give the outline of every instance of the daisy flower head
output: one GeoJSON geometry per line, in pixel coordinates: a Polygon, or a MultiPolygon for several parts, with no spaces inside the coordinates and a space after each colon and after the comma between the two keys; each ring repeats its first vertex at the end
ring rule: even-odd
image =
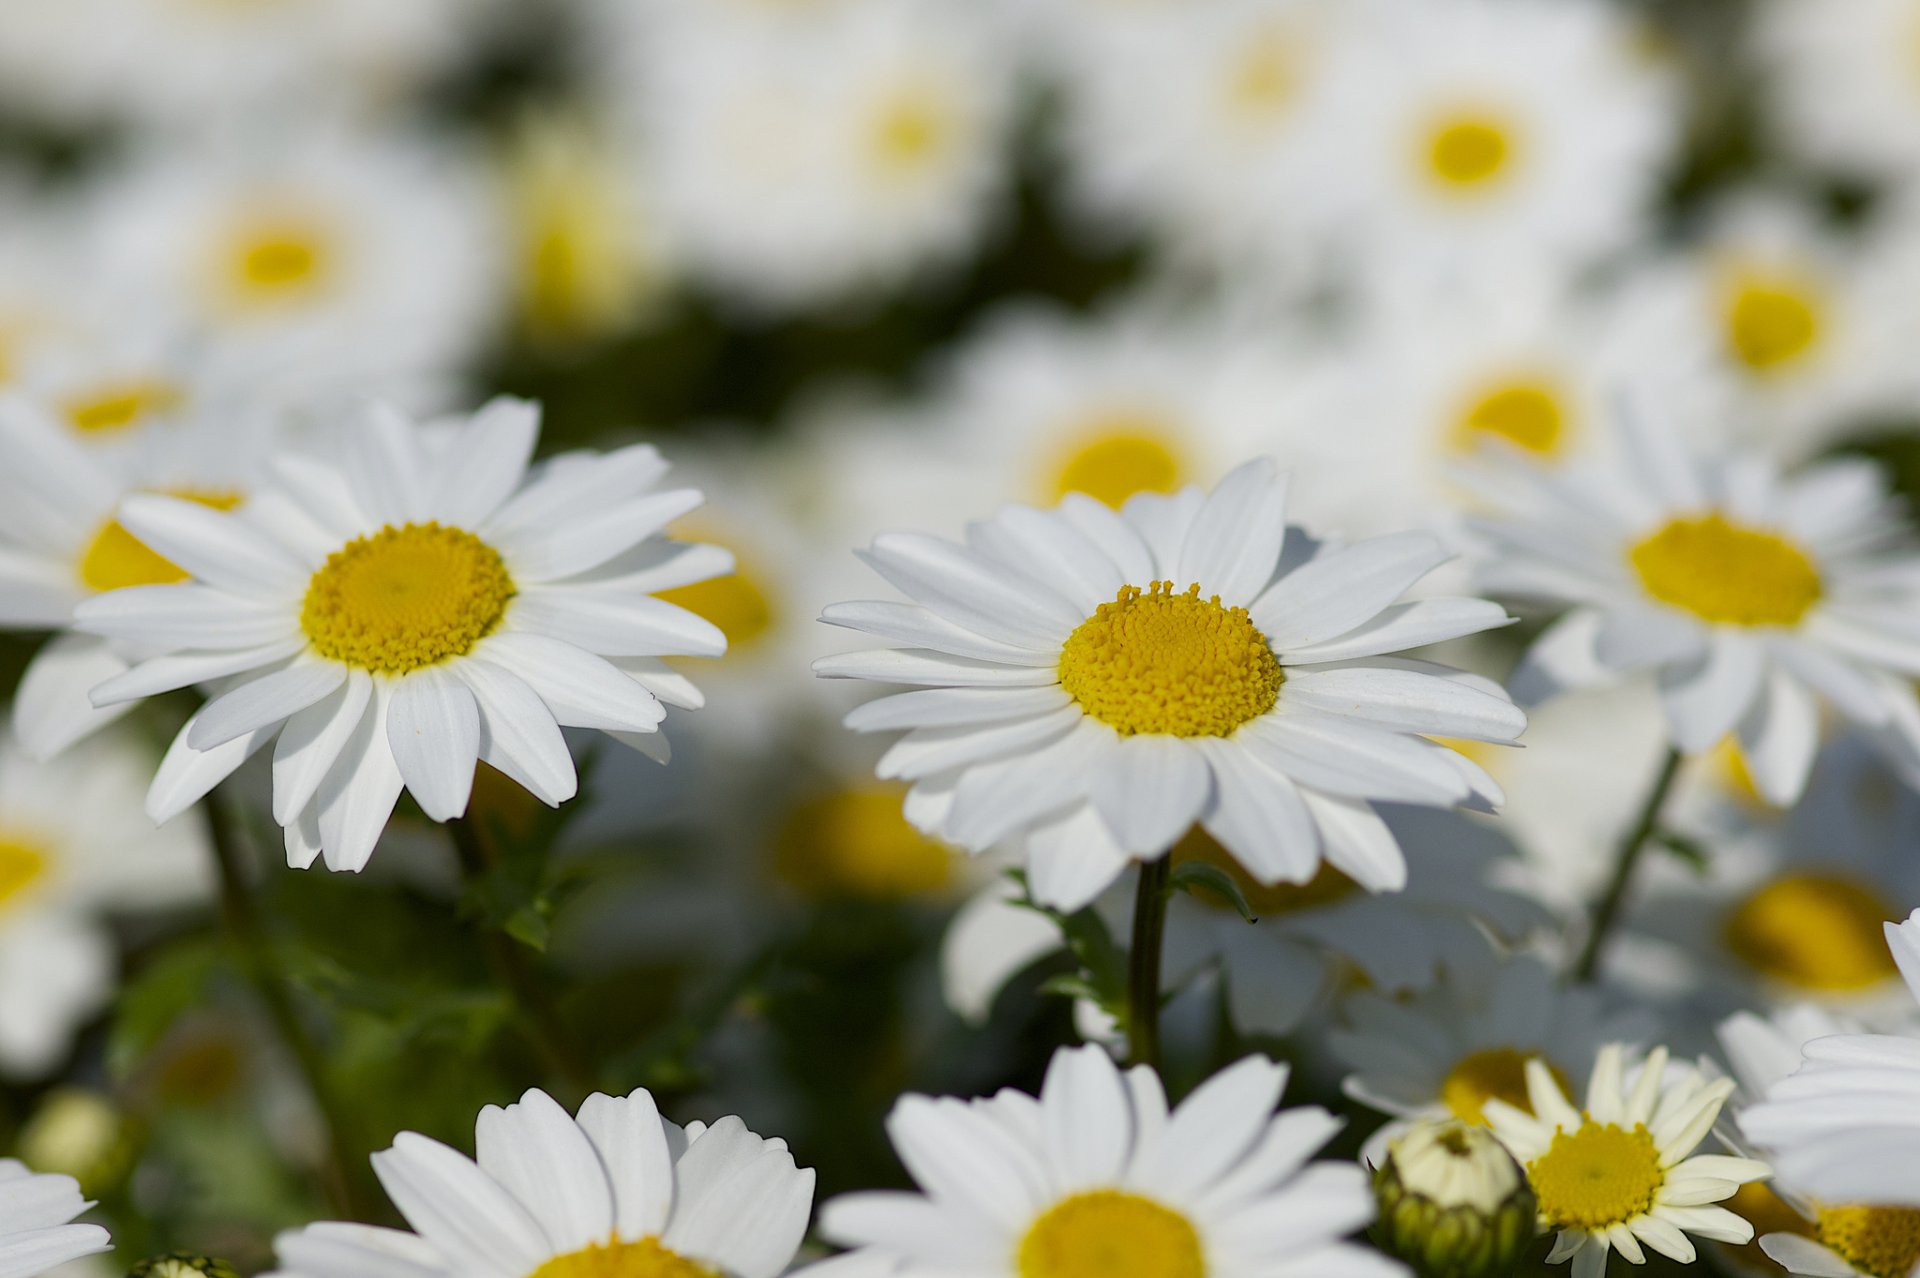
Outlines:
{"type": "Polygon", "coordinates": [[[814,664],[820,675],[918,686],[858,708],[846,721],[856,731],[908,730],[880,761],[879,773],[913,782],[906,809],[915,823],[977,853],[1010,836],[1024,836],[1030,887],[1038,901],[1067,910],[1089,903],[1135,859],[1160,857],[1198,823],[1261,883],[1306,882],[1326,861],[1372,892],[1404,886],[1406,863],[1373,801],[1444,807],[1499,803],[1498,789],[1478,766],[1420,734],[1507,742],[1520,735],[1525,719],[1497,686],[1438,665],[1383,655],[1500,625],[1508,619],[1499,606],[1466,597],[1400,602],[1405,590],[1450,556],[1432,536],[1412,532],[1341,546],[1288,536],[1283,482],[1264,458],[1240,466],[1212,490],[1136,495],[1118,511],[1077,493],[1050,511],[1014,505],[968,528],[964,545],[908,532],[881,534],[861,557],[912,601],[833,604],[822,619],[901,646],[830,656],[814,664]]]}
{"type": "Polygon", "coordinates": [[[1920,638],[1910,620],[1920,597],[1920,557],[1901,542],[1901,527],[1879,470],[1863,462],[1837,460],[1787,476],[1767,457],[1729,450],[1703,453],[1633,412],[1620,415],[1617,456],[1569,470],[1549,471],[1513,456],[1493,457],[1462,475],[1489,513],[1466,521],[1483,548],[1478,577],[1487,592],[1546,600],[1567,610],[1533,647],[1512,683],[1523,701],[1637,671],[1655,675],[1672,743],[1682,752],[1699,755],[1734,734],[1759,794],[1780,807],[1795,802],[1806,784],[1819,741],[1817,697],[1880,736],[1894,761],[1912,774],[1920,721],[1911,680],[1920,670],[1920,638]]]}
{"type": "Polygon", "coordinates": [[[755,1135],[737,1116],[681,1126],[661,1116],[650,1093],[641,1088],[623,1099],[595,1093],[572,1115],[539,1089],[527,1091],[516,1105],[483,1108],[477,1120],[475,1159],[418,1133],[402,1132],[390,1148],[373,1156],[375,1172],[412,1232],[350,1223],[323,1222],[283,1234],[276,1240],[280,1278],[361,1278],[373,1272],[433,1278],[773,1278],[787,1269],[804,1235],[812,1203],[814,1172],[798,1168],[784,1141],[755,1135]]]}
{"type": "Polygon", "coordinates": [[[1354,226],[1372,235],[1355,242],[1386,283],[1408,268],[1448,279],[1468,278],[1486,263],[1512,259],[1560,271],[1578,270],[1641,235],[1678,133],[1669,77],[1643,47],[1631,18],[1603,2],[1539,5],[1523,0],[1385,0],[1360,11],[1374,30],[1347,45],[1352,55],[1341,71],[1339,120],[1362,185],[1354,226]]]}
{"type": "Polygon", "coordinates": [[[818,1273],[875,1273],[914,1278],[959,1272],[1015,1278],[1232,1278],[1281,1270],[1342,1278],[1390,1278],[1404,1271],[1378,1254],[1341,1240],[1371,1219],[1375,1206],[1363,1171],[1353,1163],[1307,1163],[1341,1122],[1316,1106],[1273,1112],[1287,1080],[1287,1067],[1251,1056],[1214,1076],[1170,1112],[1159,1078],[1146,1066],[1122,1071],[1096,1046],[1056,1051],[1038,1098],[1009,1090],[971,1101],[910,1095],[897,1102],[887,1124],[896,1151],[923,1193],[854,1193],[825,1203],[819,1228],[827,1238],[857,1251],[819,1267],[818,1273]]]}
{"type": "Polygon", "coordinates": [[[77,1182],[70,1176],[33,1173],[18,1160],[0,1158],[0,1278],[34,1278],[70,1261],[110,1250],[108,1231],[97,1225],[73,1222],[90,1204],[82,1198],[77,1182]]]}
{"type": "Polygon", "coordinates": [[[115,993],[116,963],[111,919],[124,911],[153,911],[203,900],[209,886],[206,833],[198,820],[187,820],[155,832],[141,809],[151,758],[123,737],[107,733],[45,764],[28,757],[14,741],[0,734],[0,1075],[25,1079],[42,1076],[66,1058],[76,1035],[115,993]]]}
{"type": "Polygon", "coordinates": [[[668,655],[719,655],[726,641],[713,625],[653,594],[727,571],[726,552],[658,537],[665,524],[701,503],[696,490],[654,490],[668,467],[652,447],[638,444],[605,455],[563,454],[530,468],[540,411],[526,402],[497,399],[469,418],[419,425],[383,406],[365,413],[334,464],[293,457],[276,465],[276,487],[231,515],[176,498],[140,495],[121,504],[120,522],[192,577],[178,584],[132,588],[91,599],[77,611],[80,628],[154,654],[92,692],[106,705],[197,684],[225,681],[174,740],[149,792],[148,813],[161,822],[188,808],[253,754],[273,742],[274,806],[292,865],[363,868],[404,786],[435,821],[465,812],[477,761],[485,761],[551,806],[573,796],[577,777],[560,727],[598,728],[664,761],[663,703],[697,708],[701,695],[659,659],[668,655]]]}
{"type": "MultiPolygon", "coordinates": [[[[1797,1070],[1771,1087],[1764,1101],[1740,1114],[1742,1132],[1773,1160],[1781,1178],[1806,1194],[1832,1203],[1871,1203],[1920,1209],[1920,1172],[1911,1155],[1920,1139],[1920,1033],[1898,1034],[1841,1034],[1805,1042],[1797,1070]]],[[[1884,925],[1888,946],[1916,1002],[1920,1004],[1920,909],[1903,922],[1884,925]]]]}
{"type": "Polygon", "coordinates": [[[1525,1065],[1529,1113],[1500,1099],[1487,1100],[1484,1111],[1489,1127],[1525,1169],[1538,1200],[1541,1226],[1557,1235],[1547,1263],[1572,1260],[1575,1278],[1601,1278],[1612,1250],[1636,1264],[1645,1263],[1644,1247],[1684,1264],[1697,1257],[1689,1235],[1741,1245],[1752,1240],[1752,1225],[1718,1204],[1733,1195],[1739,1186],[1768,1177],[1768,1165],[1750,1158],[1694,1153],[1709,1133],[1735,1083],[1729,1079],[1710,1080],[1700,1069],[1669,1064],[1666,1049],[1658,1048],[1630,1069],[1623,1046],[1611,1043],[1598,1052],[1582,1108],[1573,1104],[1545,1062],[1535,1059],[1525,1065]]]}

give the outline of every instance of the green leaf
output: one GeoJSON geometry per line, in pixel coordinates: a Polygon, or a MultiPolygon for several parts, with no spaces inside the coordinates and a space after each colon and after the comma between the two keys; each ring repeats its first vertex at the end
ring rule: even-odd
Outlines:
{"type": "Polygon", "coordinates": [[[1174,868],[1170,881],[1173,887],[1193,895],[1203,889],[1229,904],[1249,923],[1258,920],[1237,882],[1227,873],[1217,866],[1201,861],[1185,861],[1174,868]]]}
{"type": "Polygon", "coordinates": [[[549,919],[550,907],[545,897],[538,897],[515,911],[505,920],[504,931],[514,939],[541,953],[545,952],[550,939],[551,931],[549,919]]]}
{"type": "Polygon", "coordinates": [[[1710,858],[1708,850],[1704,844],[1688,836],[1671,831],[1661,830],[1652,835],[1652,840],[1690,868],[1696,876],[1705,877],[1710,869],[1710,858]]]}

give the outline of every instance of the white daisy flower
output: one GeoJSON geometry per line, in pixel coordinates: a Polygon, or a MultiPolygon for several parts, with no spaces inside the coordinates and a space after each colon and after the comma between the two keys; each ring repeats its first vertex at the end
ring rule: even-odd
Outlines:
{"type": "Polygon", "coordinates": [[[1907,184],[1920,176],[1920,73],[1916,72],[1913,51],[1920,38],[1920,5],[1913,0],[1768,0],[1756,7],[1750,36],[1767,83],[1759,101],[1776,134],[1803,162],[1856,178],[1907,184]]]}
{"type": "Polygon", "coordinates": [[[1191,487],[1170,496],[1137,494],[1117,513],[1086,495],[1069,494],[1054,511],[1012,506],[968,529],[965,546],[918,534],[881,534],[863,558],[915,602],[835,603],[822,620],[907,646],[823,657],[819,674],[920,686],[856,709],[846,722],[858,731],[909,730],[881,761],[880,774],[913,781],[907,812],[917,825],[975,851],[1022,834],[1035,899],[1066,910],[1091,902],[1133,859],[1160,857],[1198,822],[1262,883],[1305,882],[1327,861],[1373,892],[1403,887],[1407,869],[1393,836],[1370,803],[1498,804],[1498,789],[1479,767],[1419,733],[1506,742],[1518,736],[1525,721],[1497,685],[1440,666],[1381,655],[1504,624],[1504,611],[1482,600],[1450,598],[1398,603],[1405,590],[1449,556],[1433,537],[1411,532],[1341,547],[1287,542],[1283,483],[1264,458],[1238,468],[1207,496],[1191,487]]]}
{"type": "Polygon", "coordinates": [[[1495,959],[1485,949],[1463,962],[1457,960],[1431,988],[1400,998],[1365,988],[1348,995],[1338,1007],[1343,1025],[1329,1033],[1329,1046],[1350,1071],[1342,1086],[1347,1095],[1379,1111],[1404,1119],[1455,1119],[1485,1125],[1484,1106],[1494,1099],[1531,1113],[1525,1071],[1527,1060],[1539,1059],[1564,1089],[1574,1077],[1587,1077],[1603,1043],[1641,1037],[1639,1017],[1608,1008],[1596,991],[1586,987],[1562,988],[1546,963],[1531,957],[1495,959]]]}
{"type": "Polygon", "coordinates": [[[596,1278],[601,1275],[648,1275],[657,1278],[773,1278],[788,1268],[806,1230],[815,1174],[797,1167],[783,1140],[757,1136],[737,1116],[681,1127],[659,1115],[651,1094],[641,1088],[623,1099],[595,1093],[571,1116],[544,1092],[530,1089],[516,1105],[483,1108],[476,1123],[476,1159],[417,1133],[401,1132],[391,1148],[372,1156],[376,1174],[413,1232],[326,1221],[278,1236],[279,1278],[361,1278],[374,1273],[424,1278],[596,1278]]]}
{"type": "Polygon", "coordinates": [[[325,121],[294,132],[238,126],[195,137],[193,146],[158,146],[95,191],[95,251],[101,272],[170,314],[183,314],[221,342],[313,396],[434,391],[491,336],[501,294],[499,264],[488,249],[484,188],[458,155],[394,131],[378,134],[325,121]]]}
{"type": "Polygon", "coordinates": [[[1734,733],[1759,792],[1776,805],[1790,804],[1804,788],[1819,740],[1816,694],[1856,722],[1885,734],[1890,753],[1909,770],[1920,738],[1920,711],[1910,679],[1920,672],[1920,639],[1911,618],[1920,596],[1920,558],[1900,544],[1901,526],[1875,467],[1852,461],[1828,463],[1788,478],[1765,458],[1741,453],[1694,454],[1675,436],[1629,415],[1622,419],[1619,456],[1613,463],[1550,472],[1506,457],[1464,475],[1493,516],[1468,520],[1486,546],[1479,575],[1485,590],[1553,601],[1570,609],[1536,644],[1512,682],[1521,699],[1537,699],[1594,677],[1646,671],[1656,674],[1672,741],[1681,752],[1700,754],[1734,733]]]}
{"type": "Polygon", "coordinates": [[[107,1231],[98,1225],[71,1222],[91,1205],[82,1198],[77,1182],[67,1175],[35,1174],[15,1159],[0,1159],[0,1278],[34,1278],[70,1261],[108,1251],[111,1245],[107,1231]]]}
{"type": "Polygon", "coordinates": [[[1637,1068],[1628,1069],[1623,1047],[1611,1043],[1597,1054],[1583,1109],[1572,1104],[1544,1062],[1534,1058],[1525,1067],[1531,1114],[1495,1098],[1487,1101],[1483,1112],[1494,1133],[1523,1166],[1537,1197],[1542,1227],[1557,1234],[1548,1264],[1572,1259],[1575,1278],[1602,1278],[1610,1250],[1637,1264],[1645,1263],[1644,1247],[1684,1264],[1697,1258],[1689,1235],[1743,1245],[1754,1237],[1751,1224],[1717,1204],[1731,1197],[1739,1186],[1768,1177],[1768,1165],[1748,1158],[1695,1154],[1735,1084],[1729,1079],[1711,1080],[1697,1068],[1669,1066],[1666,1048],[1655,1048],[1637,1068]]]}
{"type": "Polygon", "coordinates": [[[435,821],[465,812],[476,761],[485,761],[552,806],[573,796],[577,778],[560,726],[600,729],[663,760],[663,702],[695,708],[700,694],[659,657],[723,652],[726,640],[714,626],[651,594],[727,571],[725,551],[668,542],[655,534],[702,499],[694,490],[651,491],[667,469],[654,448],[640,444],[605,455],[565,454],[528,469],[538,429],[538,407],[502,398],[462,420],[421,428],[389,409],[375,408],[358,423],[338,466],[285,458],[276,467],[278,487],[233,516],[165,496],[136,496],[121,504],[120,522],[195,578],[187,584],[137,587],[88,600],[77,612],[81,629],[158,653],[94,690],[94,701],[108,705],[194,684],[229,681],[181,730],[154,780],[147,809],[160,822],[182,811],[276,738],[273,810],[293,865],[363,868],[404,785],[435,821]]]}
{"type": "Polygon", "coordinates": [[[206,831],[196,818],[155,832],[140,805],[152,761],[125,739],[106,735],[49,763],[33,762],[10,740],[0,736],[0,1073],[15,1077],[41,1076],[65,1058],[75,1033],[109,1000],[115,988],[115,951],[106,915],[114,911],[163,909],[201,899],[210,888],[206,831]]]}
{"type": "Polygon", "coordinates": [[[1468,280],[1487,263],[1508,260],[1564,272],[1633,243],[1643,233],[1679,128],[1668,75],[1641,46],[1633,21],[1616,7],[1596,2],[1538,5],[1526,0],[1385,0],[1364,10],[1372,28],[1367,39],[1348,42],[1353,57],[1342,69],[1336,120],[1363,189],[1353,225],[1355,253],[1387,284],[1409,269],[1468,280]]]}
{"type": "MultiPolygon", "coordinates": [[[[1799,1069],[1771,1088],[1765,1101],[1740,1115],[1745,1136],[1767,1152],[1783,1180],[1829,1203],[1872,1203],[1920,1208],[1920,1171],[1911,1156],[1920,1135],[1920,1036],[1879,1034],[1823,1037],[1804,1044],[1799,1069]]],[[[1916,1002],[1920,1002],[1920,913],[1917,909],[1904,923],[1884,925],[1889,947],[1916,1002]]]]}
{"type": "Polygon", "coordinates": [[[924,1193],[862,1192],[832,1199],[822,1209],[821,1232],[855,1251],[811,1272],[892,1274],[905,1278],[961,1272],[1017,1278],[1072,1278],[1095,1274],[1149,1274],[1159,1278],[1241,1278],[1284,1271],[1344,1278],[1392,1278],[1405,1272],[1391,1260],[1340,1240],[1372,1218],[1373,1200],[1361,1168],[1351,1163],[1306,1165],[1310,1156],[1340,1128],[1339,1120],[1312,1106],[1274,1113],[1289,1071],[1261,1057],[1248,1057],[1206,1082],[1170,1113],[1158,1076],[1144,1066],[1121,1072],[1098,1047],[1058,1050],[1037,1099],[1009,1090],[972,1102],[910,1095],[898,1101],[887,1123],[896,1151],[924,1193]]]}
{"type": "Polygon", "coordinates": [[[185,571],[135,537],[116,517],[120,500],[132,493],[164,493],[216,509],[237,509],[253,491],[278,432],[233,401],[210,393],[179,365],[158,361],[118,362],[107,350],[102,358],[61,366],[54,378],[35,376],[48,398],[11,394],[0,400],[0,451],[8,460],[0,472],[0,628],[60,632],[37,653],[22,677],[11,707],[13,729],[28,752],[46,759],[126,712],[126,706],[95,707],[88,689],[127,670],[138,649],[69,630],[76,604],[105,590],[186,580],[185,571]]]}
{"type": "Polygon", "coordinates": [[[924,269],[961,259],[977,242],[1004,183],[1013,83],[992,6],[956,6],[932,0],[809,6],[805,23],[739,21],[733,9],[714,7],[707,19],[661,20],[651,4],[601,4],[590,9],[608,24],[597,39],[608,55],[609,91],[626,94],[654,176],[663,226],[690,273],[728,300],[755,309],[780,311],[835,303],[911,279],[924,269]]]}

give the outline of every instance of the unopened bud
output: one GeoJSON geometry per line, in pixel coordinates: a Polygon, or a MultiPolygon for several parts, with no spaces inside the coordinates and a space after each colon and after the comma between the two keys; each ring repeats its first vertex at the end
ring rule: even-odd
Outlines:
{"type": "Polygon", "coordinates": [[[1420,1278],[1509,1278],[1538,1231],[1536,1199],[1519,1166],[1488,1130],[1453,1120],[1421,1122],[1389,1145],[1387,1156],[1373,1178],[1379,1213],[1370,1235],[1383,1250],[1407,1263],[1420,1278]]]}
{"type": "Polygon", "coordinates": [[[129,1278],[239,1278],[236,1270],[225,1261],[187,1252],[170,1252],[142,1261],[130,1271],[129,1278]]]}
{"type": "Polygon", "coordinates": [[[131,1169],[140,1137],[132,1117],[105,1095],[79,1088],[59,1088],[49,1092],[20,1132],[15,1150],[34,1171],[73,1176],[87,1197],[97,1197],[119,1186],[131,1169]]]}

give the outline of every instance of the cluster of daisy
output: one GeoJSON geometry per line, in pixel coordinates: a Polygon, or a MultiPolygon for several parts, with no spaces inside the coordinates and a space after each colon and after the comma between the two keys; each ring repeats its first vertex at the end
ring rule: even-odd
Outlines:
{"type": "Polygon", "coordinates": [[[273,1274],[289,1278],[1474,1278],[1696,1263],[1712,1273],[1920,1278],[1920,539],[1907,506],[1920,481],[1920,0],[1766,0],[1700,13],[1582,0],[7,0],[0,46],[0,1278],[273,1274]]]}

